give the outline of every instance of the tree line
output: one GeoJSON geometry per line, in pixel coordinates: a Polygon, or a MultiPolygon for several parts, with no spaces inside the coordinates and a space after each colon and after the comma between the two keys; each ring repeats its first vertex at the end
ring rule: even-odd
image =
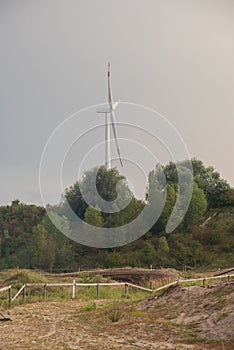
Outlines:
{"type": "MultiPolygon", "coordinates": [[[[186,192],[186,181],[190,162],[186,161],[175,164],[171,162],[163,166],[159,164],[149,173],[145,199],[141,200],[134,197],[132,193],[130,202],[129,195],[130,191],[123,177],[116,168],[108,170],[103,167],[86,171],[83,177],[67,189],[63,195],[60,203],[52,208],[59,214],[69,218],[68,204],[80,218],[91,225],[98,227],[118,227],[133,221],[142,211],[147,203],[151,208],[152,212],[157,211],[158,199],[164,192],[165,198],[165,203],[161,214],[156,222],[144,236],[133,242],[118,248],[100,249],[87,247],[70,240],[59,231],[51,222],[44,208],[34,205],[27,205],[15,199],[10,205],[0,207],[0,269],[17,267],[42,269],[49,271],[72,271],[81,268],[100,268],[128,266],[137,267],[161,266],[178,268],[184,265],[193,267],[212,266],[221,267],[233,265],[234,235],[234,191],[213,167],[207,167],[199,160],[193,158],[192,163],[194,176],[192,197],[187,211],[180,225],[172,233],[166,233],[166,226],[172,212],[182,186],[186,192]],[[107,213],[100,210],[102,199],[122,209],[107,213]],[[94,172],[97,192],[94,197],[93,186],[93,176],[94,172]],[[178,168],[183,180],[181,184],[178,180],[178,168]],[[213,218],[206,224],[202,225],[208,217],[213,218]],[[83,197],[83,193],[89,200],[89,206],[83,197]],[[120,186],[118,193],[116,186],[120,186]]],[[[174,215],[179,215],[179,209],[174,215]]]]}

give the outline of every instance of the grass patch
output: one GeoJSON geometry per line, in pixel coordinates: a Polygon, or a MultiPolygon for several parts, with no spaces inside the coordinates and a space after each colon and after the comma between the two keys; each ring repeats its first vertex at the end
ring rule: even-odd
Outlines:
{"type": "Polygon", "coordinates": [[[170,283],[174,282],[175,280],[175,278],[169,277],[165,277],[163,278],[159,278],[161,279],[151,281],[151,285],[150,283],[145,287],[150,288],[152,285],[152,287],[154,290],[170,283]]]}
{"type": "Polygon", "coordinates": [[[99,274],[95,274],[93,275],[88,273],[82,272],[81,274],[80,272],[79,278],[79,282],[82,283],[101,283],[103,280],[103,276],[99,274]]]}
{"type": "Polygon", "coordinates": [[[93,302],[89,304],[82,308],[81,309],[80,311],[82,312],[86,312],[87,310],[87,312],[92,311],[97,309],[97,306],[94,300],[93,302]]]}
{"type": "MultiPolygon", "coordinates": [[[[72,286],[47,286],[46,291],[46,300],[45,297],[44,284],[49,283],[44,277],[33,271],[16,269],[9,272],[5,271],[4,274],[4,285],[12,285],[12,297],[16,294],[23,284],[28,283],[41,283],[41,285],[26,286],[26,294],[24,300],[22,292],[12,305],[18,305],[24,302],[27,303],[40,302],[45,300],[48,301],[69,301],[72,297],[72,286]]],[[[149,294],[146,292],[129,289],[126,295],[123,287],[101,286],[99,284],[98,291],[98,296],[97,293],[97,286],[92,286],[76,287],[75,300],[84,301],[92,301],[96,299],[113,300],[120,300],[120,299],[131,302],[140,300],[146,297],[149,294]]],[[[0,306],[4,308],[8,306],[8,291],[7,291],[0,294],[0,306]]],[[[83,281],[90,282],[94,282],[86,279],[89,277],[85,274],[83,276],[83,281]]],[[[96,283],[103,277],[99,275],[94,277],[96,283]]],[[[64,283],[64,281],[59,280],[59,282],[55,280],[52,283],[64,283]]],[[[3,277],[3,273],[1,273],[1,277],[3,277]]]]}
{"type": "Polygon", "coordinates": [[[4,279],[3,282],[4,285],[9,285],[13,284],[16,285],[21,286],[26,283],[46,283],[46,279],[42,276],[41,276],[37,273],[36,272],[24,269],[20,270],[19,269],[15,269],[10,271],[10,274],[5,273],[5,277],[6,276],[8,277],[4,279]]]}
{"type": "Polygon", "coordinates": [[[191,343],[209,343],[209,341],[205,338],[201,338],[197,335],[199,334],[193,333],[187,333],[185,337],[185,340],[191,343]]]}
{"type": "Polygon", "coordinates": [[[162,322],[164,326],[166,326],[169,328],[167,329],[174,328],[181,328],[184,326],[181,326],[181,324],[176,323],[169,320],[166,320],[162,322]]]}
{"type": "Polygon", "coordinates": [[[227,304],[227,300],[223,298],[224,299],[220,299],[214,306],[214,309],[217,310],[222,310],[227,304]]]}
{"type": "Polygon", "coordinates": [[[130,317],[137,318],[143,318],[147,316],[149,317],[149,315],[148,315],[146,310],[128,310],[128,314],[130,317]]]}
{"type": "Polygon", "coordinates": [[[188,282],[190,281],[186,282],[182,282],[180,281],[179,285],[180,283],[180,285],[185,287],[196,286],[200,287],[203,286],[203,281],[194,281],[188,282]]]}
{"type": "Polygon", "coordinates": [[[224,313],[219,313],[217,316],[216,322],[218,322],[229,316],[229,312],[222,312],[224,313]]]}
{"type": "Polygon", "coordinates": [[[114,323],[118,322],[124,317],[123,306],[119,300],[114,300],[107,310],[106,309],[105,314],[106,322],[112,321],[110,322],[114,323]]]}
{"type": "Polygon", "coordinates": [[[199,325],[199,323],[195,322],[190,323],[187,327],[189,328],[187,329],[197,329],[199,325]]]}
{"type": "Polygon", "coordinates": [[[233,289],[231,288],[221,288],[219,289],[215,289],[215,290],[211,292],[215,297],[220,297],[228,295],[232,293],[233,293],[233,289]]]}

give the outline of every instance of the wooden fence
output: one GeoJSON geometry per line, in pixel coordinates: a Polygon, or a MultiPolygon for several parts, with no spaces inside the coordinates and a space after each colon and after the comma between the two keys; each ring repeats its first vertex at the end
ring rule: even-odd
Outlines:
{"type": "Polygon", "coordinates": [[[21,293],[23,293],[23,300],[26,296],[26,290],[31,287],[39,287],[43,288],[44,292],[44,300],[46,301],[47,297],[48,287],[71,287],[72,300],[76,299],[75,298],[76,292],[76,287],[96,287],[96,293],[97,299],[99,296],[99,287],[103,286],[112,287],[117,287],[121,286],[124,287],[124,292],[126,295],[128,288],[140,290],[152,293],[156,293],[157,292],[170,287],[170,286],[177,285],[185,283],[190,284],[201,281],[203,286],[205,287],[207,281],[212,280],[223,279],[227,279],[229,282],[234,276],[234,274],[228,274],[230,275],[212,276],[203,278],[187,279],[183,279],[174,281],[168,284],[162,286],[155,289],[151,288],[146,288],[141,286],[126,282],[104,283],[77,283],[74,279],[72,283],[27,283],[22,286],[12,298],[12,286],[7,286],[0,289],[0,293],[8,292],[8,302],[10,306],[14,302],[21,293]]]}
{"type": "Polygon", "coordinates": [[[8,292],[8,301],[10,306],[11,302],[12,296],[11,290],[12,286],[10,285],[11,286],[4,287],[0,289],[0,293],[7,292],[8,292]]]}

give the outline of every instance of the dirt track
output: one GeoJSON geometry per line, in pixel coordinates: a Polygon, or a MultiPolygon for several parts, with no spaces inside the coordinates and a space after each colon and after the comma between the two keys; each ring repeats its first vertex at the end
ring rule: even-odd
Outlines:
{"type": "Polygon", "coordinates": [[[178,278],[178,274],[175,273],[167,269],[148,270],[126,269],[117,269],[113,270],[104,270],[100,274],[104,277],[110,277],[113,279],[117,281],[134,283],[140,285],[145,283],[149,281],[150,280],[159,280],[167,278],[170,279],[175,280],[178,278]]]}
{"type": "Polygon", "coordinates": [[[233,330],[234,320],[234,283],[222,284],[212,288],[193,287],[185,288],[177,286],[168,290],[160,298],[149,298],[134,305],[121,304],[119,311],[121,316],[118,322],[111,322],[110,317],[114,308],[107,305],[107,301],[101,300],[97,301],[97,309],[90,311],[84,308],[87,303],[79,301],[69,302],[44,302],[13,307],[9,312],[12,321],[0,325],[1,340],[0,349],[39,349],[64,349],[95,350],[124,349],[133,350],[146,349],[157,350],[164,349],[183,350],[187,349],[196,350],[200,349],[229,350],[233,349],[234,343],[234,334],[233,330]],[[214,342],[209,343],[210,339],[214,342]]]}
{"type": "Polygon", "coordinates": [[[127,282],[140,285],[144,285],[146,283],[150,280],[161,280],[163,279],[174,280],[178,279],[179,275],[176,271],[168,269],[151,269],[153,270],[147,269],[120,268],[118,269],[110,269],[98,270],[78,272],[71,273],[57,274],[53,274],[53,277],[59,278],[61,279],[69,277],[72,278],[77,278],[84,273],[92,275],[102,275],[104,278],[109,277],[114,280],[121,282],[127,282]]]}

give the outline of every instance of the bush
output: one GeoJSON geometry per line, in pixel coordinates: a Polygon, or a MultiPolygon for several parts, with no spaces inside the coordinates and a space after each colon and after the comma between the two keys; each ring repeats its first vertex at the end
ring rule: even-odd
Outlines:
{"type": "Polygon", "coordinates": [[[107,323],[109,319],[112,323],[120,321],[120,320],[124,315],[123,311],[120,304],[119,300],[114,300],[110,307],[106,312],[105,315],[107,323]]]}
{"type": "Polygon", "coordinates": [[[4,284],[21,284],[21,286],[26,283],[45,283],[46,281],[46,279],[38,274],[38,273],[28,270],[21,269],[23,270],[17,269],[19,270],[13,270],[10,275],[6,280],[5,278],[4,284]]]}

